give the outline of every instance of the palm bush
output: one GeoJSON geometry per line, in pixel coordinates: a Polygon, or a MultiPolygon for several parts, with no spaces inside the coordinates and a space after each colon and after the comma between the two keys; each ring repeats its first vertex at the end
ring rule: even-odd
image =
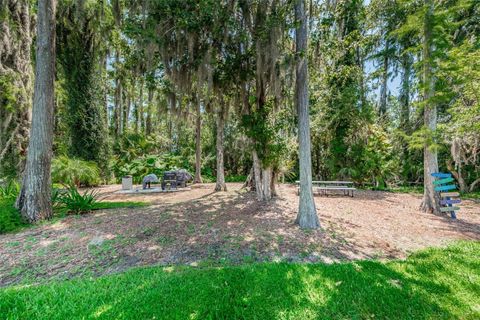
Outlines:
{"type": "Polygon", "coordinates": [[[0,185],[0,199],[12,199],[16,198],[19,192],[20,188],[18,182],[14,180],[10,180],[9,182],[4,185],[0,185]]]}
{"type": "Polygon", "coordinates": [[[14,180],[10,180],[10,181],[0,186],[0,234],[17,230],[18,229],[25,225],[25,222],[18,211],[14,206],[15,200],[19,192],[20,188],[19,184],[14,180]]]}
{"type": "Polygon", "coordinates": [[[52,163],[52,181],[66,186],[75,185],[76,187],[85,186],[91,186],[98,185],[100,181],[100,172],[96,163],[73,158],[69,158],[65,156],[61,156],[54,159],[52,163]]]}
{"type": "Polygon", "coordinates": [[[83,194],[80,193],[75,186],[71,185],[67,190],[61,191],[57,189],[53,191],[52,201],[56,209],[65,210],[66,213],[71,214],[83,214],[91,212],[94,208],[97,203],[98,192],[92,191],[88,191],[83,194]]]}

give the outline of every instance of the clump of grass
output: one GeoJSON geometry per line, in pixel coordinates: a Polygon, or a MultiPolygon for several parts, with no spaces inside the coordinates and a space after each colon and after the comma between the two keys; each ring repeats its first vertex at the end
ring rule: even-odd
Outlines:
{"type": "Polygon", "coordinates": [[[128,201],[126,202],[96,202],[92,209],[93,210],[115,209],[124,208],[139,208],[148,206],[149,204],[145,202],[140,202],[128,201]]]}
{"type": "Polygon", "coordinates": [[[446,248],[425,250],[414,254],[404,261],[381,262],[377,261],[360,261],[351,263],[325,264],[306,264],[270,263],[210,268],[180,267],[162,267],[136,268],[121,274],[105,276],[97,279],[80,279],[37,286],[18,286],[0,290],[0,314],[7,319],[66,319],[74,315],[78,318],[171,319],[480,319],[478,284],[480,279],[480,242],[461,242],[446,248]]]}

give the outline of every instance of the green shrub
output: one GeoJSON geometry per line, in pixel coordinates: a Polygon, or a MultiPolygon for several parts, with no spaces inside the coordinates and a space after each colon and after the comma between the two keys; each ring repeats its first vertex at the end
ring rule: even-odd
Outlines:
{"type": "Polygon", "coordinates": [[[92,211],[95,207],[97,203],[97,199],[98,195],[95,191],[85,192],[83,195],[79,193],[75,186],[70,186],[67,190],[61,191],[57,189],[53,191],[52,198],[54,206],[57,210],[62,211],[68,214],[84,214],[92,211]]]}
{"type": "Polygon", "coordinates": [[[243,175],[228,175],[230,176],[226,176],[225,179],[226,182],[245,182],[247,178],[247,176],[243,175]]]}
{"type": "Polygon", "coordinates": [[[18,194],[20,189],[20,185],[14,180],[10,180],[9,182],[4,185],[0,185],[0,199],[14,199],[16,198],[18,194]]]}
{"type": "Polygon", "coordinates": [[[153,173],[160,177],[166,171],[182,168],[188,169],[188,162],[180,156],[170,153],[166,153],[161,155],[146,155],[129,162],[124,162],[123,160],[119,160],[113,165],[117,178],[127,175],[131,175],[133,178],[135,183],[140,183],[142,179],[145,175],[153,173]]]}
{"type": "Polygon", "coordinates": [[[62,157],[55,158],[52,163],[52,181],[66,186],[73,185],[77,187],[84,186],[91,186],[98,185],[100,181],[100,174],[98,166],[94,162],[84,161],[79,159],[69,158],[65,156],[60,156],[62,157]]]}
{"type": "Polygon", "coordinates": [[[14,208],[15,198],[11,197],[12,198],[0,198],[0,234],[14,231],[26,225],[26,222],[22,218],[20,214],[16,208],[14,208]]]}

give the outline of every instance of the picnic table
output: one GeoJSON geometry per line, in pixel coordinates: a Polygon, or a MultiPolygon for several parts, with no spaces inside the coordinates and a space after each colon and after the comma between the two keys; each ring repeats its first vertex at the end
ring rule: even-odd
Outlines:
{"type": "MultiPolygon", "coordinates": [[[[344,195],[347,195],[353,197],[356,189],[353,185],[353,182],[349,181],[312,181],[312,192],[319,194],[328,195],[328,191],[342,191],[344,195]]],[[[299,181],[296,182],[299,184],[299,181]]]]}

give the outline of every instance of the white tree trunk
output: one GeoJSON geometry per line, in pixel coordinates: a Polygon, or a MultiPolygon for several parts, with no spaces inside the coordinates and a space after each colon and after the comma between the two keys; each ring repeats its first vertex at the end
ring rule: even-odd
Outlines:
{"type": "Polygon", "coordinates": [[[272,191],[271,187],[272,183],[272,169],[269,167],[262,169],[262,188],[263,192],[262,196],[262,200],[267,201],[272,199],[272,191]]]}
{"type": "Polygon", "coordinates": [[[275,189],[273,185],[273,172],[271,167],[263,168],[260,160],[256,151],[254,150],[252,153],[253,166],[253,170],[255,185],[255,189],[258,200],[262,201],[266,201],[271,200],[275,193],[275,189]]]}
{"type": "Polygon", "coordinates": [[[225,110],[223,105],[217,117],[217,122],[216,145],[216,161],[217,165],[216,182],[215,191],[228,191],[225,183],[224,162],[224,134],[225,114],[225,110]]]}
{"type": "Polygon", "coordinates": [[[298,115],[299,149],[300,180],[299,205],[299,209],[296,222],[302,228],[307,228],[311,229],[318,228],[320,225],[315,206],[312,189],[311,148],[308,97],[308,88],[307,43],[308,38],[304,0],[297,0],[295,7],[295,17],[297,22],[296,35],[296,52],[298,61],[296,67],[296,93],[295,98],[297,107],[298,115]]]}
{"type": "Polygon", "coordinates": [[[16,206],[30,223],[42,219],[51,218],[53,213],[51,202],[51,176],[50,172],[51,166],[53,135],[54,107],[55,48],[55,20],[56,0],[39,0],[37,17],[38,21],[37,29],[36,52],[35,81],[33,104],[33,114],[30,138],[22,186],[20,193],[17,199],[16,206]]]}
{"type": "Polygon", "coordinates": [[[256,194],[258,200],[263,200],[263,193],[262,174],[261,165],[256,150],[253,150],[252,154],[253,168],[255,187],[256,194]]]}
{"type": "MultiPolygon", "coordinates": [[[[424,98],[425,103],[424,108],[424,124],[427,129],[432,132],[435,132],[437,125],[437,111],[436,106],[432,99],[434,95],[434,83],[432,73],[431,57],[432,43],[432,36],[433,4],[432,0],[425,0],[425,4],[427,8],[424,24],[423,55],[423,64],[424,98]]],[[[437,151],[430,146],[425,145],[424,150],[424,194],[421,206],[421,209],[426,212],[439,213],[439,203],[438,194],[435,193],[434,189],[432,173],[438,172],[438,166],[437,151]]]]}
{"type": "Polygon", "coordinates": [[[196,126],[196,138],[195,145],[196,143],[195,162],[195,174],[194,183],[202,183],[201,168],[201,112],[200,101],[196,101],[197,105],[196,126]]]}

